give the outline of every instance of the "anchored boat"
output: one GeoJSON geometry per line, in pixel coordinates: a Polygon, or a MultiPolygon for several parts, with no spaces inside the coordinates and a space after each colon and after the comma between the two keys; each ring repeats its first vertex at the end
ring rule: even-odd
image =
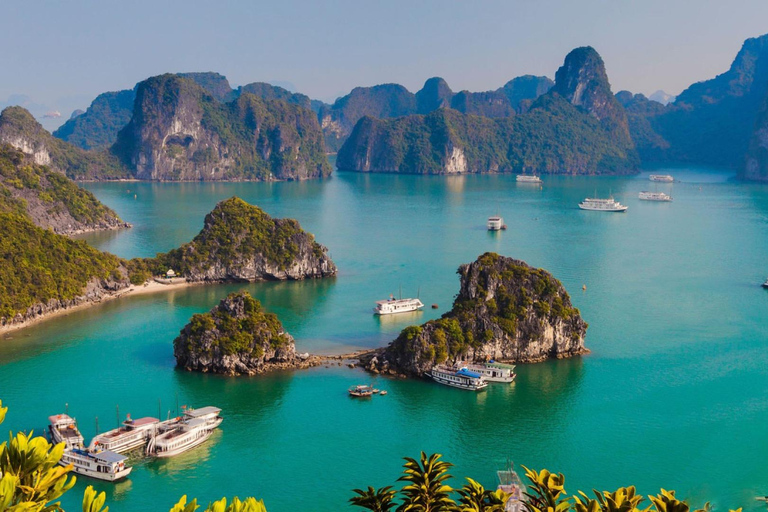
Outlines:
{"type": "Polygon", "coordinates": [[[768,278],[762,285],[763,288],[767,288],[768,290],[768,278]]]}
{"type": "Polygon", "coordinates": [[[84,439],[77,427],[75,420],[66,414],[58,414],[49,417],[49,424],[48,428],[51,441],[55,444],[64,443],[66,449],[75,448],[83,448],[84,439]]]}
{"type": "Polygon", "coordinates": [[[487,229],[490,231],[495,231],[504,230],[508,227],[504,224],[503,217],[496,215],[498,216],[492,216],[488,218],[487,225],[487,229]]]}
{"type": "Polygon", "coordinates": [[[160,423],[157,418],[147,417],[134,420],[128,415],[126,419],[119,428],[100,434],[93,438],[89,446],[89,450],[109,450],[118,453],[126,453],[130,451],[144,446],[155,433],[160,423]]]}
{"type": "Polygon", "coordinates": [[[391,296],[389,299],[376,302],[376,306],[373,310],[374,315],[385,315],[410,312],[422,309],[425,305],[417,298],[395,299],[391,296]]]}
{"type": "Polygon", "coordinates": [[[638,196],[640,200],[654,201],[671,202],[673,197],[665,193],[661,192],[655,192],[641,191],[638,196]]]}
{"type": "Polygon", "coordinates": [[[221,409],[209,406],[197,409],[188,408],[184,411],[184,415],[169,422],[164,422],[159,425],[158,434],[150,439],[147,445],[146,454],[161,458],[171,457],[187,451],[203,443],[208,439],[223,420],[220,416],[221,409]]]}
{"type": "Polygon", "coordinates": [[[579,208],[583,210],[613,212],[625,212],[628,207],[620,204],[620,203],[611,197],[607,199],[593,198],[586,198],[583,202],[579,203],[579,208]]]}
{"type": "Polygon", "coordinates": [[[669,175],[657,175],[653,174],[649,176],[650,181],[661,182],[674,182],[674,180],[673,176],[669,175]]]}
{"type": "Polygon", "coordinates": [[[539,176],[533,175],[517,175],[516,177],[516,181],[522,183],[542,183],[542,181],[539,176]]]}
{"type": "Polygon", "coordinates": [[[369,397],[374,394],[374,390],[371,386],[367,385],[357,385],[352,387],[348,391],[349,395],[353,397],[369,397]]]}
{"type": "Polygon", "coordinates": [[[110,451],[93,451],[75,448],[65,450],[59,463],[60,465],[64,466],[72,464],[74,473],[81,475],[101,480],[110,481],[115,482],[128,476],[133,469],[125,465],[126,456],[110,451]]]}
{"type": "Polygon", "coordinates": [[[463,367],[457,370],[443,365],[439,365],[432,368],[427,375],[438,383],[461,389],[477,391],[487,388],[487,382],[481,374],[471,371],[467,368],[463,367]]]}

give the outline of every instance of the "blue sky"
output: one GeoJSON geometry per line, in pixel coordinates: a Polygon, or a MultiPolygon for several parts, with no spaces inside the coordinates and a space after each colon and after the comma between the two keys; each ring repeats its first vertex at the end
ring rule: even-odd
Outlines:
{"type": "Polygon", "coordinates": [[[745,38],[768,33],[768,0],[721,1],[707,0],[542,0],[468,1],[431,0],[339,1],[161,1],[4,0],[0,6],[0,106],[13,94],[28,96],[24,101],[38,109],[59,109],[66,119],[74,108],[84,108],[99,92],[128,88],[148,76],[166,72],[215,70],[227,76],[234,86],[254,81],[290,82],[299,91],[327,102],[357,86],[397,81],[415,92],[429,76],[443,76],[454,90],[493,90],[512,78],[527,73],[552,76],[567,52],[577,46],[592,45],[603,55],[614,91],[625,89],[648,94],[660,88],[676,94],[691,83],[725,71],[745,38]]]}

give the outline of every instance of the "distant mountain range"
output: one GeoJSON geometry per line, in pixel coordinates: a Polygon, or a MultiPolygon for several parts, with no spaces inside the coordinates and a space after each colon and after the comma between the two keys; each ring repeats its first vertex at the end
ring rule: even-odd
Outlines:
{"type": "Polygon", "coordinates": [[[554,79],[528,75],[515,78],[496,90],[481,92],[453,91],[442,77],[430,78],[416,94],[395,83],[356,88],[330,105],[261,81],[235,88],[219,73],[185,73],[152,77],[127,90],[98,95],[86,112],[77,112],[51,136],[16,110],[0,117],[0,141],[9,143],[77,179],[109,179],[123,177],[164,180],[304,179],[325,176],[331,172],[322,154],[338,152],[337,165],[343,170],[378,172],[450,173],[457,172],[527,172],[581,174],[636,172],[640,164],[687,164],[736,169],[745,179],[768,180],[768,35],[746,40],[728,72],[692,85],[675,98],[660,90],[648,97],[622,90],[613,96],[600,56],[589,46],[571,51],[554,79]]]}

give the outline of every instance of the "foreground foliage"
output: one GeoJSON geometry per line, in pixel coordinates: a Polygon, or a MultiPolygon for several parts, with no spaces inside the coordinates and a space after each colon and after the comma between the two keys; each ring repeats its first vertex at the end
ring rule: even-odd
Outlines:
{"type": "MultiPolygon", "coordinates": [[[[64,443],[53,446],[43,437],[17,433],[14,437],[12,433],[9,441],[0,444],[0,512],[63,512],[59,499],[75,485],[76,477],[68,475],[72,470],[72,465],[62,466],[58,464],[64,451],[64,443]]],[[[241,501],[236,497],[229,502],[224,498],[208,505],[203,512],[267,512],[262,501],[250,498],[241,501]]],[[[105,507],[106,496],[104,492],[98,493],[89,485],[84,492],[82,507],[83,512],[108,512],[110,507],[105,507]]],[[[187,503],[187,497],[183,496],[170,510],[170,512],[196,512],[200,507],[195,499],[187,503]]],[[[0,399],[0,424],[4,421],[8,407],[3,407],[0,399]]]]}
{"type": "MultiPolygon", "coordinates": [[[[421,451],[419,461],[406,456],[403,474],[397,481],[408,482],[399,492],[401,502],[399,507],[395,501],[398,493],[389,486],[378,489],[371,488],[352,490],[357,495],[348,500],[355,506],[376,512],[388,512],[396,507],[396,512],[504,512],[507,501],[512,497],[500,490],[490,491],[471,478],[467,478],[467,483],[460,489],[456,490],[446,483],[452,476],[447,472],[453,465],[441,460],[439,454],[428,455],[421,451]],[[454,493],[459,495],[458,503],[453,500],[454,493]]],[[[556,474],[544,469],[539,472],[524,467],[526,477],[530,482],[524,495],[523,505],[527,512],[711,512],[712,508],[708,502],[700,509],[692,510],[688,503],[677,498],[674,491],[661,489],[659,494],[647,496],[650,506],[641,509],[641,505],[647,498],[637,493],[635,486],[621,487],[614,492],[593,490],[594,498],[581,491],[569,497],[565,489],[565,477],[561,474],[556,474]]],[[[742,512],[741,508],[729,512],[742,512]]]]}

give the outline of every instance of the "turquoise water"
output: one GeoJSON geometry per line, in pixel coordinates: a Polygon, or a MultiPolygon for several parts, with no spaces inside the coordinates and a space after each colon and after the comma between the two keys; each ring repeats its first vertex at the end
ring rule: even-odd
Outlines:
{"type": "MultiPolygon", "coordinates": [[[[186,184],[114,183],[86,185],[135,228],[85,237],[91,244],[125,257],[148,256],[192,239],[217,201],[235,194],[277,216],[295,217],[329,249],[340,270],[337,278],[320,281],[209,286],[116,300],[6,335],[0,342],[0,397],[11,409],[3,428],[42,430],[47,416],[69,407],[87,438],[94,435],[96,415],[102,430],[115,427],[115,407],[134,416],[165,414],[179,404],[220,406],[226,419],[209,444],[169,461],[138,462],[128,481],[115,485],[101,484],[114,511],[166,510],[183,493],[206,502],[224,495],[264,497],[270,512],[346,510],[351,487],[391,485],[399,474],[402,456],[435,450],[457,465],[452,473],[495,485],[495,471],[509,458],[527,466],[564,472],[568,491],[636,484],[644,494],[671,487],[698,505],[709,499],[719,508],[743,506],[757,510],[753,497],[768,493],[768,293],[758,286],[768,275],[768,186],[737,183],[725,172],[675,168],[679,183],[657,186],[675,197],[671,205],[638,201],[637,191],[654,189],[646,174],[628,178],[544,177],[544,186],[517,185],[510,175],[434,177],[339,174],[328,180],[298,183],[186,184]],[[562,280],[589,326],[587,345],[593,353],[581,358],[518,367],[518,381],[512,386],[495,385],[477,395],[424,382],[375,379],[359,371],[337,366],[254,378],[228,378],[175,371],[171,341],[193,313],[208,310],[231,290],[246,288],[282,319],[301,351],[336,353],[386,344],[406,325],[437,317],[448,308],[458,288],[457,266],[491,250],[546,268],[562,280]],[[372,303],[402,288],[404,297],[419,293],[423,302],[441,307],[406,317],[379,319],[369,314],[372,303]],[[629,207],[627,214],[582,213],[575,204],[595,192],[614,195],[629,207]],[[347,386],[373,381],[389,395],[359,402],[345,396],[347,386]],[[510,229],[490,234],[484,228],[486,217],[499,211],[510,229]]],[[[74,511],[87,481],[82,478],[64,504],[74,511]]]]}

